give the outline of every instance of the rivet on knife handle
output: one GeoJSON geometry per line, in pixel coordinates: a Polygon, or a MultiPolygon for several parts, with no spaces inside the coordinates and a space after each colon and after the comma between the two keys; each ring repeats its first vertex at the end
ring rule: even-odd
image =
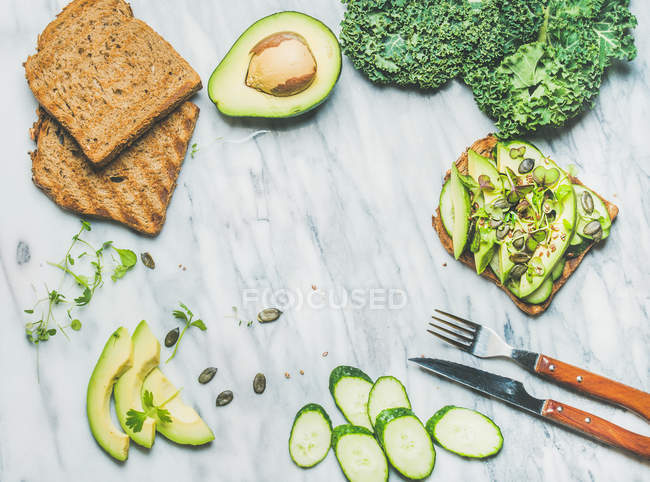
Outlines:
{"type": "Polygon", "coordinates": [[[542,411],[542,416],[572,429],[577,430],[608,445],[624,449],[645,458],[650,458],[650,437],[643,436],[627,430],[592,414],[553,400],[547,399],[544,404],[542,411]]]}
{"type": "Polygon", "coordinates": [[[624,407],[640,415],[650,421],[650,394],[585,370],[549,357],[540,353],[535,369],[537,373],[562,384],[568,385],[577,390],[624,407]]]}

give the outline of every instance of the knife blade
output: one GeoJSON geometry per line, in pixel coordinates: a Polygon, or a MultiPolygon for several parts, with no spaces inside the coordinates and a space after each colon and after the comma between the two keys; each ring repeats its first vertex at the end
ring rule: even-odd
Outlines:
{"type": "Polygon", "coordinates": [[[521,382],[464,365],[444,360],[428,358],[410,358],[409,361],[413,362],[425,369],[506,402],[519,408],[533,413],[541,416],[545,400],[537,399],[528,393],[521,382]]]}
{"type": "Polygon", "coordinates": [[[594,415],[571,406],[551,399],[537,399],[528,393],[521,382],[468,366],[444,360],[428,358],[410,358],[409,361],[413,362],[426,370],[503,401],[518,408],[600,441],[606,444],[626,450],[644,458],[650,459],[650,437],[639,435],[594,415]]]}

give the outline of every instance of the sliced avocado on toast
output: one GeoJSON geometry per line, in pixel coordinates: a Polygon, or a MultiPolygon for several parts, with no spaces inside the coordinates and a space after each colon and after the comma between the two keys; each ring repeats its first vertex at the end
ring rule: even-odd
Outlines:
{"type": "Polygon", "coordinates": [[[612,223],[618,212],[617,207],[586,187],[530,143],[518,140],[498,141],[493,135],[475,142],[452,166],[445,179],[440,198],[440,206],[433,218],[433,224],[445,249],[455,257],[504,289],[519,308],[531,315],[539,314],[547,308],[552,298],[577,267],[591,247],[609,235],[612,223]],[[465,231],[458,225],[454,208],[460,204],[453,201],[465,197],[469,198],[468,224],[465,231]],[[465,192],[458,192],[459,184],[465,192]]]}

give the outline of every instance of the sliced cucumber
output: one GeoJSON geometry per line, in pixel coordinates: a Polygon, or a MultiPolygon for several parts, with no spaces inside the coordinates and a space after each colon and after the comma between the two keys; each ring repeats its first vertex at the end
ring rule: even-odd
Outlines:
{"type": "Polygon", "coordinates": [[[559,260],[551,272],[551,276],[553,282],[557,280],[561,277],[566,263],[566,259],[562,258],[564,259],[559,260]]]}
{"type": "Polygon", "coordinates": [[[377,379],[369,393],[367,409],[370,422],[374,427],[376,418],[382,410],[389,408],[403,407],[408,408],[412,408],[405,389],[401,382],[397,379],[391,376],[384,376],[377,379]]]}
{"type": "Polygon", "coordinates": [[[476,411],[454,406],[446,406],[434,414],[427,422],[426,429],[434,440],[445,449],[449,451],[465,457],[476,458],[485,458],[495,455],[502,449],[503,439],[500,429],[491,419],[476,411]]]}
{"type": "Polygon", "coordinates": [[[337,459],[346,478],[351,482],[384,482],[388,480],[388,466],[386,457],[372,433],[365,428],[353,425],[341,425],[334,428],[332,439],[332,445],[337,459]]]}
{"type": "Polygon", "coordinates": [[[362,371],[357,368],[349,366],[338,366],[331,372],[329,382],[329,389],[337,406],[341,411],[348,422],[355,425],[364,427],[372,431],[373,428],[368,417],[367,406],[369,393],[373,385],[372,379],[362,371]]]}
{"type": "Polygon", "coordinates": [[[526,303],[535,304],[540,304],[547,300],[552,293],[553,285],[552,275],[545,279],[541,285],[532,293],[523,299],[526,303]]]}
{"type": "Polygon", "coordinates": [[[435,462],[435,450],[428,434],[421,422],[409,408],[391,408],[382,411],[378,416],[375,424],[378,437],[391,464],[399,473],[408,478],[418,480],[428,477],[433,470],[435,462]]]}
{"type": "Polygon", "coordinates": [[[459,258],[463,252],[467,243],[469,227],[470,205],[470,198],[467,190],[460,180],[460,175],[455,164],[452,164],[451,176],[449,181],[450,183],[450,192],[453,210],[453,227],[452,231],[453,251],[455,259],[459,258]]]}
{"type": "Polygon", "coordinates": [[[448,179],[444,184],[442,188],[440,198],[439,205],[441,220],[446,232],[450,237],[452,236],[454,219],[453,207],[451,197],[451,191],[449,188],[450,181],[448,179]]]}
{"type": "Polygon", "coordinates": [[[310,403],[301,408],[295,416],[289,439],[289,452],[292,459],[296,465],[304,468],[313,467],[324,459],[329,451],[332,437],[332,427],[330,418],[322,406],[314,403],[310,403]]]}

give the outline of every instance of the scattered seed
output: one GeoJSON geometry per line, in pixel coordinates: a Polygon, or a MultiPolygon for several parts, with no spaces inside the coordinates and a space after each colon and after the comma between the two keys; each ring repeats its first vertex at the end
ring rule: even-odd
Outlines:
{"type": "Polygon", "coordinates": [[[221,407],[219,406],[224,406],[228,404],[232,401],[234,396],[232,391],[228,390],[222,392],[217,396],[216,401],[216,406],[221,407]]]}
{"type": "Polygon", "coordinates": [[[260,323],[266,323],[276,321],[280,317],[283,312],[276,308],[267,308],[258,313],[257,318],[260,323]]]}
{"type": "Polygon", "coordinates": [[[261,373],[257,373],[254,378],[253,383],[253,388],[255,393],[260,394],[264,392],[266,387],[266,379],[265,375],[261,373]]]}
{"type": "Polygon", "coordinates": [[[510,277],[515,280],[519,280],[526,272],[527,271],[527,267],[525,265],[521,264],[517,264],[511,269],[510,273],[510,277]]]}
{"type": "Polygon", "coordinates": [[[284,375],[287,380],[288,378],[289,380],[290,376],[289,372],[285,372],[285,373],[284,375]]]}
{"type": "Polygon", "coordinates": [[[316,285],[311,285],[312,290],[314,291],[318,290],[317,289],[316,285]]]}
{"type": "Polygon", "coordinates": [[[300,375],[304,375],[304,371],[302,369],[299,371],[300,375]]]}
{"type": "MultiPolygon", "coordinates": [[[[510,260],[515,263],[525,263],[529,261],[531,257],[527,254],[522,252],[517,252],[510,255],[510,260]]],[[[531,239],[533,238],[528,238],[531,239]]]]}
{"type": "Polygon", "coordinates": [[[509,233],[511,228],[508,224],[502,224],[497,228],[496,233],[496,235],[497,239],[501,240],[505,238],[509,233]]]}
{"type": "Polygon", "coordinates": [[[442,264],[443,267],[447,267],[447,263],[446,262],[442,264]]]}
{"type": "Polygon", "coordinates": [[[205,384],[211,381],[217,372],[217,368],[215,367],[208,367],[202,371],[198,378],[199,383],[204,384],[205,384]]]}
{"type": "Polygon", "coordinates": [[[174,345],[177,341],[179,337],[179,328],[177,327],[168,332],[165,338],[165,345],[166,347],[170,347],[174,345]]]}
{"type": "Polygon", "coordinates": [[[144,265],[148,268],[153,269],[155,269],[155,263],[150,253],[146,252],[142,253],[141,254],[141,260],[144,265]]]}
{"type": "Polygon", "coordinates": [[[602,236],[602,228],[600,222],[597,220],[595,220],[590,222],[584,227],[583,232],[585,235],[595,237],[595,235],[599,232],[600,232],[602,236]]]}
{"type": "Polygon", "coordinates": [[[584,210],[587,214],[591,214],[593,212],[594,208],[594,204],[593,199],[591,195],[588,191],[583,191],[580,198],[581,204],[584,210]]]}
{"type": "Polygon", "coordinates": [[[501,209],[508,209],[510,203],[504,198],[498,198],[493,204],[494,207],[501,209]]]}
{"type": "Polygon", "coordinates": [[[326,351],[322,353],[322,357],[326,357],[328,356],[328,352],[326,351]]]}
{"type": "Polygon", "coordinates": [[[530,172],[533,168],[535,164],[535,161],[531,158],[526,158],[519,164],[518,171],[521,174],[526,174],[530,172]]]}

